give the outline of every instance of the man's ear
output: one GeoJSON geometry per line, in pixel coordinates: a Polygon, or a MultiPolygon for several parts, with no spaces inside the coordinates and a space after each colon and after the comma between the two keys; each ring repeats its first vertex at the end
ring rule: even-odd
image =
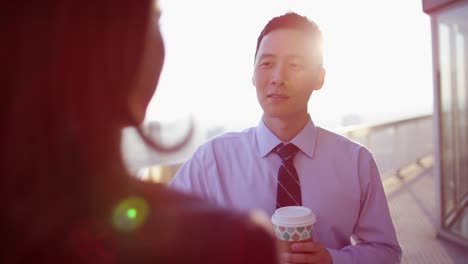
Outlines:
{"type": "Polygon", "coordinates": [[[321,66],[317,75],[315,82],[313,86],[313,90],[320,90],[322,87],[323,86],[325,77],[326,71],[323,67],[324,66],[321,66]]]}

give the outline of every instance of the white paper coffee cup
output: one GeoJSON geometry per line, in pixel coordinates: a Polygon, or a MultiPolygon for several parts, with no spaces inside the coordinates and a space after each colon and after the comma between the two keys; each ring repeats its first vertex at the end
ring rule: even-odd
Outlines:
{"type": "Polygon", "coordinates": [[[314,213],[308,208],[300,206],[289,206],[283,207],[277,209],[271,218],[272,224],[273,222],[276,237],[280,240],[291,242],[298,242],[311,240],[313,237],[313,226],[316,221],[316,217],[314,213]]]}

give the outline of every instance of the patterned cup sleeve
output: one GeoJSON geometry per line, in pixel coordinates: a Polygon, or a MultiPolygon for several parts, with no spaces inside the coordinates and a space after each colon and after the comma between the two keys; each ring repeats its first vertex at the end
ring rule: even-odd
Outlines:
{"type": "Polygon", "coordinates": [[[310,225],[303,227],[287,227],[279,226],[275,225],[274,228],[276,237],[281,240],[290,241],[294,241],[292,242],[306,240],[312,237],[312,234],[313,230],[312,225],[310,225]]]}

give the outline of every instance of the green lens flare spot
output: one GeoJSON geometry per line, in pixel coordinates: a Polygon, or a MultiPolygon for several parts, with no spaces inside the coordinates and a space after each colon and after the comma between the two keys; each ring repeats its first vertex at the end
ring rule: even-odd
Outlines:
{"type": "Polygon", "coordinates": [[[133,196],[122,200],[114,207],[113,211],[112,220],[114,228],[118,230],[128,232],[135,231],[145,223],[149,212],[149,208],[148,204],[144,198],[133,196]]]}
{"type": "Polygon", "coordinates": [[[137,216],[137,210],[135,208],[131,208],[127,210],[127,217],[131,219],[135,219],[137,216]]]}

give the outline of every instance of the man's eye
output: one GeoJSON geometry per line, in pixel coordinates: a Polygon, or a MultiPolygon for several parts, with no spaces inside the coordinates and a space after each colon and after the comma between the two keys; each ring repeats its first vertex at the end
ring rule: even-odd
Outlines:
{"type": "Polygon", "coordinates": [[[303,64],[297,63],[290,63],[290,67],[293,69],[301,69],[303,68],[303,64]]]}
{"type": "Polygon", "coordinates": [[[271,67],[272,66],[272,62],[270,61],[265,61],[261,62],[259,66],[262,67],[271,67]]]}

